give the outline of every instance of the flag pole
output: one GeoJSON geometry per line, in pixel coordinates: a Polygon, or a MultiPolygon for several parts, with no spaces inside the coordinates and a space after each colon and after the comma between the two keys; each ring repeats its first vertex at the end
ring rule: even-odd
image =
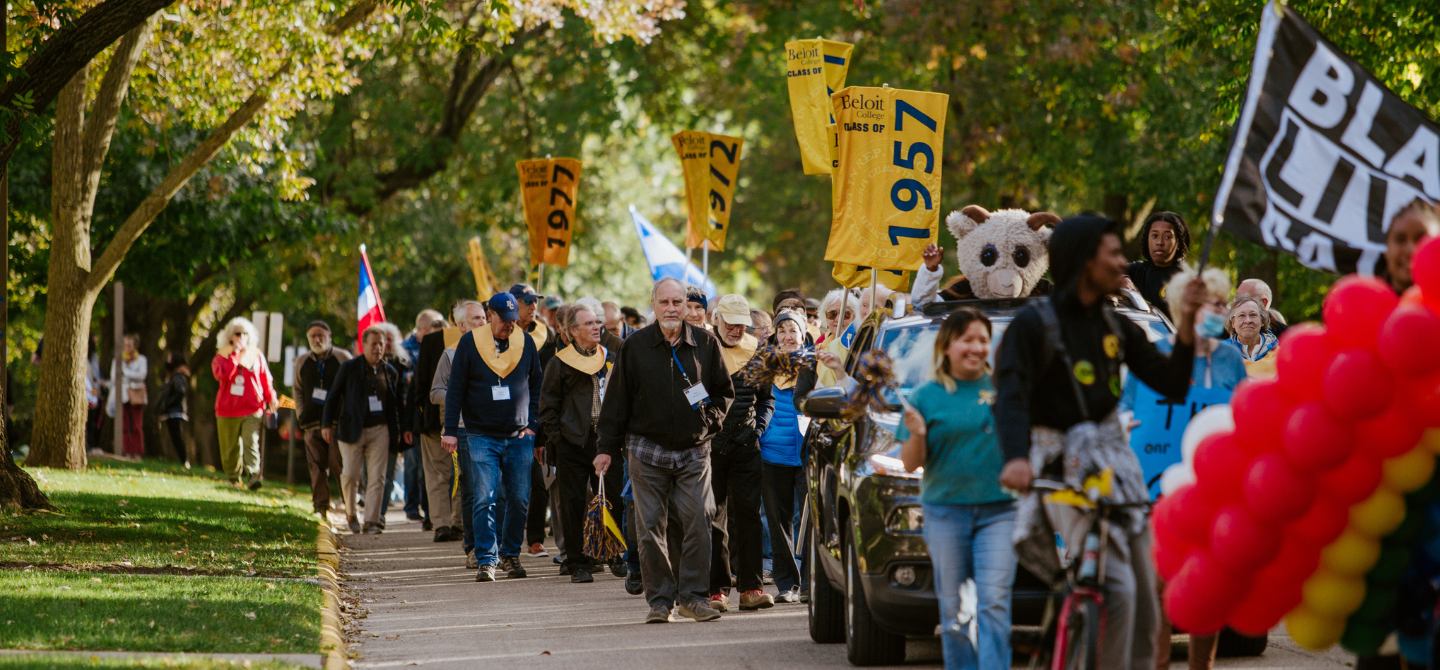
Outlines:
{"type": "Polygon", "coordinates": [[[542,262],[538,264],[538,275],[536,283],[536,291],[538,295],[543,292],[543,288],[544,270],[545,264],[542,262]]]}
{"type": "Polygon", "coordinates": [[[708,241],[702,245],[702,274],[705,280],[708,280],[708,258],[709,246],[708,241]]]}
{"type": "Polygon", "coordinates": [[[1223,224],[1223,213],[1215,216],[1214,221],[1208,226],[1205,244],[1202,249],[1196,272],[1197,276],[1203,273],[1208,261],[1216,235],[1223,224]]]}

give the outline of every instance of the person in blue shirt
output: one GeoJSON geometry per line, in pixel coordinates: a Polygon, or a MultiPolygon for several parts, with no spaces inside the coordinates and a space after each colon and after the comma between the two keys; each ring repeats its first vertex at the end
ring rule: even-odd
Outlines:
{"type": "MultiPolygon", "coordinates": [[[[776,603],[796,603],[807,587],[806,568],[795,560],[796,550],[794,521],[797,500],[803,500],[808,488],[802,460],[803,433],[799,424],[800,415],[795,401],[798,378],[776,378],[772,385],[774,412],[766,429],[759,439],[762,465],[762,497],[772,550],[773,576],[778,593],[775,599],[776,603]]],[[[774,337],[779,351],[788,354],[798,350],[805,344],[806,328],[803,312],[783,311],[776,316],[774,337]]],[[[800,372],[800,377],[809,377],[807,388],[813,388],[815,373],[812,368],[800,372]]]]}
{"type": "Polygon", "coordinates": [[[533,440],[540,421],[538,408],[543,375],[534,341],[529,335],[515,326],[519,316],[517,299],[506,291],[495,294],[486,304],[487,323],[463,335],[456,346],[446,393],[443,447],[452,452],[459,448],[460,420],[463,414],[468,451],[471,457],[473,496],[473,527],[478,570],[475,581],[494,582],[497,566],[513,579],[527,576],[518,559],[524,534],[533,459],[533,440]],[[497,490],[503,485],[510,504],[505,508],[504,537],[497,537],[495,513],[497,490]]]}
{"type": "Polygon", "coordinates": [[[1000,487],[999,479],[1004,461],[991,411],[996,397],[988,367],[992,330],[989,318],[971,308],[962,308],[945,318],[934,344],[934,380],[921,385],[911,394],[895,439],[902,441],[901,458],[907,471],[923,470],[921,492],[924,537],[934,570],[934,584],[940,603],[943,659],[946,670],[1010,667],[1011,597],[1018,562],[1011,539],[1016,515],[1016,499],[1000,487]],[[966,626],[959,623],[962,584],[973,578],[978,602],[976,614],[977,644],[972,645],[966,626]]]}

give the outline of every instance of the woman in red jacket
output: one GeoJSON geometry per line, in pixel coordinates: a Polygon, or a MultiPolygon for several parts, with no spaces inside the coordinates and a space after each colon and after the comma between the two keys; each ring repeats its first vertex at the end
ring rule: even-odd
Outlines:
{"type": "Polygon", "coordinates": [[[212,363],[212,372],[219,385],[215,407],[219,446],[223,469],[232,484],[239,488],[247,485],[252,490],[260,489],[262,476],[260,469],[260,432],[263,413],[274,411],[277,400],[268,364],[258,347],[258,335],[254,324],[241,316],[228,323],[219,338],[220,347],[212,363]]]}

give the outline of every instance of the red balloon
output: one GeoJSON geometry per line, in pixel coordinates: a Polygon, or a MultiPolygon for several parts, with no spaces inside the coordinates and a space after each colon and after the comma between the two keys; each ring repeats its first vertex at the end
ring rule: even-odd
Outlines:
{"type": "Polygon", "coordinates": [[[1440,242],[1436,242],[1436,238],[1430,237],[1420,243],[1411,256],[1411,275],[1416,285],[1420,286],[1423,292],[1429,295],[1440,297],[1440,242]]]}
{"type": "Polygon", "coordinates": [[[1219,631],[1241,599],[1249,590],[1253,576],[1248,573],[1240,573],[1229,570],[1206,551],[1195,551],[1186,560],[1183,566],[1166,587],[1164,602],[1165,609],[1175,626],[1194,634],[1206,634],[1219,631]]]}
{"type": "Polygon", "coordinates": [[[1374,277],[1364,277],[1352,274],[1342,278],[1331,287],[1323,306],[1323,316],[1329,335],[1340,348],[1353,347],[1373,349],[1381,325],[1398,303],[1398,298],[1388,284],[1374,277]]]}
{"type": "Polygon", "coordinates": [[[1408,408],[1409,414],[1415,422],[1425,428],[1440,427],[1440,373],[1423,378],[1399,381],[1398,394],[1408,408]]]}
{"type": "Polygon", "coordinates": [[[1318,479],[1319,487],[1326,501],[1345,508],[1369,498],[1374,493],[1382,478],[1382,468],[1380,462],[1358,448],[1355,453],[1340,467],[1320,475],[1318,479]]]}
{"type": "Polygon", "coordinates": [[[1413,285],[1400,294],[1399,306],[1425,306],[1426,303],[1421,288],[1417,285],[1413,285]]]}
{"type": "Polygon", "coordinates": [[[1222,509],[1216,516],[1210,537],[1210,550],[1213,557],[1227,567],[1238,572],[1254,572],[1278,556],[1280,546],[1280,534],[1251,516],[1244,506],[1238,502],[1222,509]]]}
{"type": "Polygon", "coordinates": [[[1280,390],[1278,382],[1275,378],[1265,379],[1248,378],[1237,386],[1231,398],[1231,406],[1236,428],[1234,432],[1241,446],[1254,455],[1277,449],[1281,443],[1285,420],[1288,416],[1290,400],[1280,390]]]}
{"type": "Polygon", "coordinates": [[[1376,356],[1368,350],[1351,348],[1339,352],[1326,371],[1323,386],[1323,397],[1327,407],[1338,419],[1355,421],[1373,418],[1386,410],[1392,404],[1395,383],[1393,378],[1383,367],[1376,356]]]}
{"type": "Polygon", "coordinates": [[[1267,634],[1287,613],[1300,603],[1303,596],[1301,582],[1277,584],[1264,581],[1261,574],[1257,574],[1252,591],[1235,608],[1228,623],[1231,628],[1245,635],[1260,636],[1267,634]]]}
{"type": "Polygon", "coordinates": [[[1250,468],[1245,485],[1245,500],[1247,508],[1258,521],[1275,523],[1286,522],[1299,518],[1307,512],[1315,499],[1316,485],[1310,478],[1300,473],[1288,463],[1284,456],[1278,453],[1261,455],[1250,468]]]}
{"type": "Polygon", "coordinates": [[[1174,498],[1174,506],[1169,515],[1171,520],[1170,527],[1187,544],[1202,547],[1208,546],[1210,532],[1216,512],[1216,507],[1199,491],[1197,486],[1185,486],[1167,497],[1174,498]]]}
{"type": "Polygon", "coordinates": [[[1213,504],[1220,505],[1243,500],[1244,480],[1254,457],[1242,448],[1232,433],[1210,434],[1198,446],[1193,457],[1193,465],[1196,476],[1196,486],[1213,504]]]}
{"type": "Polygon", "coordinates": [[[1386,412],[1375,418],[1356,425],[1355,433],[1359,451],[1374,459],[1386,459],[1406,453],[1415,447],[1423,433],[1423,429],[1409,413],[1407,403],[1394,403],[1386,412]]]}
{"type": "Polygon", "coordinates": [[[1402,306],[1395,309],[1381,326],[1377,340],[1376,352],[1387,369],[1398,377],[1419,378],[1440,370],[1440,358],[1434,355],[1435,344],[1440,341],[1440,315],[1423,306],[1402,306]]]}
{"type": "Polygon", "coordinates": [[[1312,323],[1303,323],[1288,328],[1281,337],[1276,352],[1277,380],[1287,396],[1296,400],[1307,400],[1321,398],[1324,376],[1336,352],[1323,326],[1312,323]]]}
{"type": "Polygon", "coordinates": [[[1322,548],[1337,539],[1349,523],[1348,507],[1338,505],[1321,497],[1311,507],[1307,513],[1292,523],[1288,531],[1288,536],[1298,543],[1307,543],[1317,549],[1322,548]]]}
{"type": "Polygon", "coordinates": [[[1291,535],[1286,535],[1282,540],[1279,555],[1267,566],[1256,574],[1257,579],[1265,578],[1267,584],[1283,586],[1293,583],[1297,588],[1319,568],[1321,547],[1309,544],[1291,535]]]}
{"type": "Polygon", "coordinates": [[[1196,549],[1189,546],[1179,547],[1157,541],[1152,548],[1152,554],[1158,573],[1162,580],[1169,581],[1180,570],[1189,554],[1196,549]]]}
{"type": "Polygon", "coordinates": [[[1325,407],[1324,403],[1312,400],[1297,407],[1290,415],[1285,427],[1282,444],[1287,460],[1299,470],[1314,473],[1326,471],[1343,464],[1355,449],[1355,437],[1350,425],[1335,418],[1325,407]]]}
{"type": "Polygon", "coordinates": [[[1167,495],[1162,495],[1152,508],[1150,516],[1151,529],[1157,546],[1163,544],[1171,548],[1187,553],[1191,547],[1191,543],[1177,527],[1174,512],[1177,502],[1177,491],[1167,495]]]}

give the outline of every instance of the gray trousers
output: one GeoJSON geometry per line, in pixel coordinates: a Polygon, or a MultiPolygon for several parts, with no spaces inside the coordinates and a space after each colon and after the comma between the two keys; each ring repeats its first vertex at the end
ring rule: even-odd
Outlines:
{"type": "Polygon", "coordinates": [[[1151,535],[1148,529],[1130,538],[1127,547],[1118,549],[1113,534],[1107,550],[1105,565],[1105,618],[1099,667],[1126,670],[1151,670],[1155,667],[1156,635],[1160,622],[1160,611],[1156,587],[1156,576],[1151,560],[1151,535]]]}
{"type": "Polygon", "coordinates": [[[705,458],[677,468],[662,468],[644,463],[637,458],[627,458],[632,491],[639,523],[637,533],[646,599],[651,607],[669,607],[707,598],[709,587],[709,567],[711,555],[711,518],[714,508],[709,458],[705,458]],[[672,514],[681,522],[683,535],[678,565],[673,565],[668,549],[667,531],[672,514]]]}

